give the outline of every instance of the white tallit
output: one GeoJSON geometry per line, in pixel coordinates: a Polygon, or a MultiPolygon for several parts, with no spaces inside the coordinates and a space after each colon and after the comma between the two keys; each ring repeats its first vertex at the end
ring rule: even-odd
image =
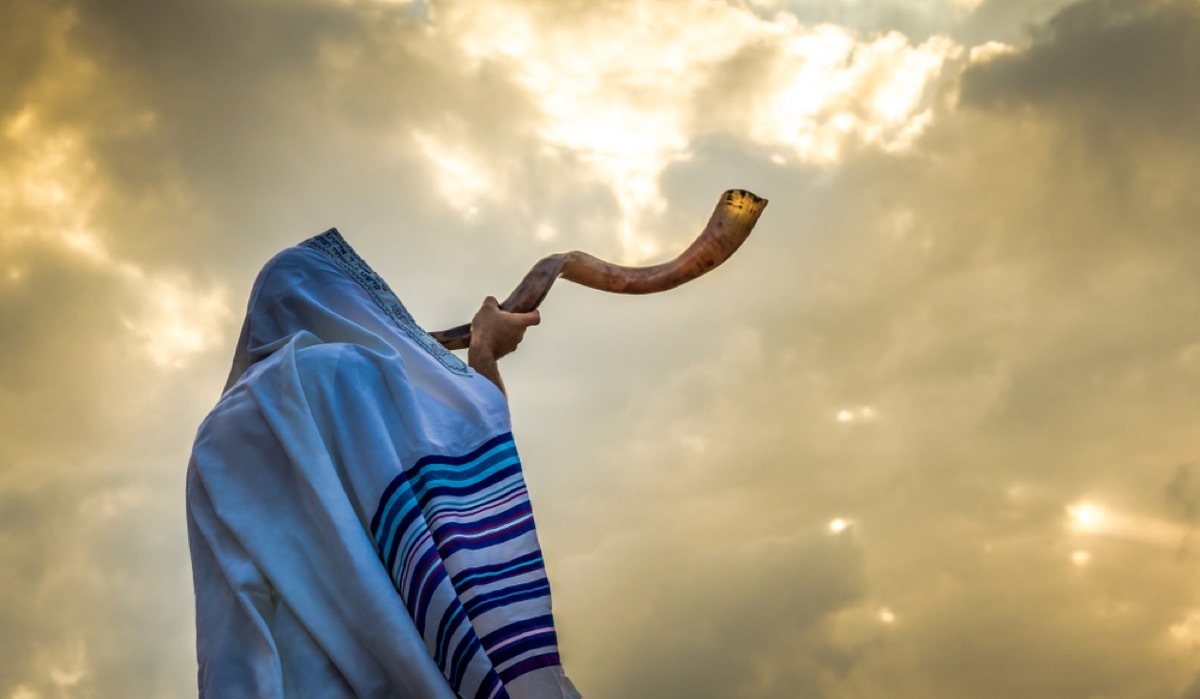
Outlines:
{"type": "Polygon", "coordinates": [[[578,697],[561,668],[546,576],[503,394],[417,327],[398,299],[334,229],[273,257],[256,279],[226,390],[198,431],[187,475],[187,513],[196,597],[200,697],[223,699],[246,697],[548,698],[578,697]]]}

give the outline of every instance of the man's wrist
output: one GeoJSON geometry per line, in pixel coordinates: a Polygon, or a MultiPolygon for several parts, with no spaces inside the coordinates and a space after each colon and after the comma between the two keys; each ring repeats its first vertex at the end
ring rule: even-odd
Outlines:
{"type": "Polygon", "coordinates": [[[474,367],[476,363],[494,364],[496,361],[493,350],[488,343],[480,338],[472,338],[472,342],[468,348],[468,364],[474,367]]]}
{"type": "Polygon", "coordinates": [[[506,391],[499,373],[497,362],[490,347],[482,347],[476,348],[472,346],[468,351],[468,365],[478,374],[486,378],[490,381],[506,395],[506,391]]]}

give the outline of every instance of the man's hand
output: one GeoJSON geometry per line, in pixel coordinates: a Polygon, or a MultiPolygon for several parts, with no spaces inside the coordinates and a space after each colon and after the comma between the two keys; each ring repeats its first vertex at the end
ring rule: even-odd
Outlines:
{"type": "Polygon", "coordinates": [[[514,351],[521,341],[527,328],[540,323],[540,313],[536,309],[527,313],[512,313],[503,311],[494,297],[488,296],[471,322],[471,339],[468,351],[468,364],[480,374],[492,381],[501,391],[506,392],[500,377],[496,361],[514,351]]]}

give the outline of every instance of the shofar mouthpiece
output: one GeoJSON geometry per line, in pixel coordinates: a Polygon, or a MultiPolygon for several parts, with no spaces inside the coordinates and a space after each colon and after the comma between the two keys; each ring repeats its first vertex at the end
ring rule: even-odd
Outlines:
{"type": "MultiPolygon", "coordinates": [[[[539,261],[501,305],[501,309],[512,312],[528,312],[538,307],[558,276],[597,290],[628,294],[647,294],[669,290],[698,277],[718,266],[731,256],[748,237],[768,201],[744,190],[734,189],[723,194],[702,233],[684,252],[670,262],[646,267],[631,267],[612,264],[585,253],[577,251],[552,255],[539,261]]],[[[470,344],[470,324],[431,334],[436,340],[448,349],[465,349],[470,344]]]]}

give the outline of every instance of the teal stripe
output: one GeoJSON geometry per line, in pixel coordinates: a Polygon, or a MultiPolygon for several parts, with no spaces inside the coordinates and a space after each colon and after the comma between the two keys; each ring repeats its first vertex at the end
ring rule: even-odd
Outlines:
{"type": "MultiPolygon", "coordinates": [[[[414,545],[416,541],[426,530],[425,526],[419,527],[410,527],[409,533],[397,551],[394,567],[399,568],[406,556],[406,552],[414,545]]],[[[403,569],[394,571],[394,578],[399,586],[401,582],[403,569]]],[[[436,542],[431,541],[431,545],[435,545],[436,542]]]]}
{"type": "Polygon", "coordinates": [[[424,482],[429,476],[445,474],[451,476],[470,473],[472,469],[503,452],[511,452],[509,456],[516,456],[516,450],[514,442],[508,440],[497,445],[469,461],[461,463],[427,461],[419,467],[413,469],[410,476],[410,482],[414,485],[424,488],[424,482]]]}
{"type": "MultiPolygon", "coordinates": [[[[391,550],[391,544],[393,539],[397,532],[400,523],[407,514],[409,510],[417,507],[417,501],[414,499],[405,504],[408,506],[402,508],[391,521],[388,531],[379,551],[381,557],[386,557],[387,552],[391,550]]],[[[399,559],[399,551],[397,556],[399,559]]]]}
{"type": "Polygon", "coordinates": [[[538,568],[543,562],[542,557],[537,558],[512,565],[500,570],[496,570],[478,573],[468,576],[462,579],[460,589],[464,589],[468,587],[467,583],[477,578],[493,578],[503,576],[504,574],[520,568],[538,568]]]}
{"type": "Polygon", "coordinates": [[[519,464],[519,459],[514,455],[508,458],[500,460],[490,466],[483,468],[479,471],[464,478],[454,479],[456,478],[434,479],[422,484],[420,488],[414,492],[418,499],[422,499],[429,489],[441,485],[456,487],[468,486],[479,482],[498,471],[515,464],[519,464]]]}

